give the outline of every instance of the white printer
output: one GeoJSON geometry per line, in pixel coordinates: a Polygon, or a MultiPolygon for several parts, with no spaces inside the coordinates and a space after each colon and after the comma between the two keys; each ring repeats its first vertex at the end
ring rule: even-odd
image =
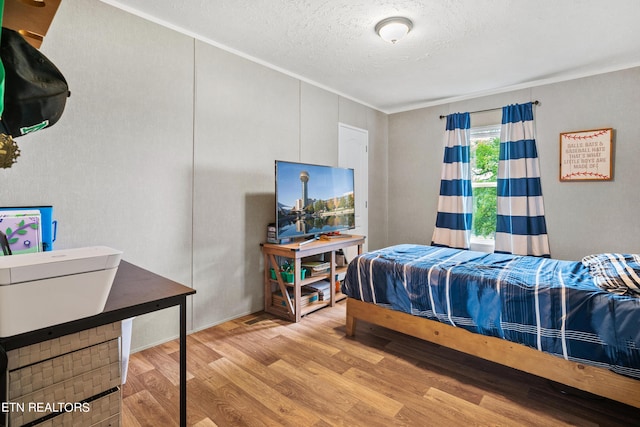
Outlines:
{"type": "Polygon", "coordinates": [[[0,337],[7,337],[98,314],[103,311],[107,299],[123,252],[108,247],[100,246],[87,247],[7,256],[0,257],[0,337]]]}

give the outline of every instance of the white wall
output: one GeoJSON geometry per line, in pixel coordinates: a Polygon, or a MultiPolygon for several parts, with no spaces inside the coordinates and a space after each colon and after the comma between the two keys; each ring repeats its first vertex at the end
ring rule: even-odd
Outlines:
{"type": "MultiPolygon", "coordinates": [[[[0,169],[0,206],[53,204],[59,227],[56,249],[102,244],[123,250],[125,260],[197,289],[189,304],[188,329],[196,330],[263,309],[262,262],[259,243],[265,240],[266,225],[274,220],[274,160],[279,159],[337,165],[338,121],[370,130],[372,151],[370,170],[378,183],[386,184],[387,115],[94,0],[63,0],[41,49],[59,68],[68,80],[72,94],[61,120],[52,128],[16,139],[23,153],[11,169],[0,169]]],[[[174,308],[135,319],[132,348],[139,349],[178,336],[178,314],[174,308]]],[[[372,192],[369,206],[386,213],[386,195],[372,192]]],[[[371,233],[370,241],[382,247],[386,233],[386,222],[371,233]]]]}
{"type": "Polygon", "coordinates": [[[261,279],[261,260],[259,245],[266,238],[266,226],[273,215],[274,159],[297,160],[300,154],[299,137],[299,81],[213,47],[197,42],[196,47],[196,97],[194,171],[194,286],[199,294],[194,300],[194,323],[199,326],[211,325],[220,320],[223,313],[225,319],[260,309],[263,299],[261,289],[257,286],[261,279]]]}
{"type": "Polygon", "coordinates": [[[445,123],[438,116],[456,112],[473,111],[538,100],[541,104],[534,109],[547,225],[552,256],[556,258],[577,260],[588,254],[611,251],[636,253],[640,251],[639,234],[635,215],[640,209],[640,197],[636,195],[640,182],[637,163],[640,158],[640,145],[637,141],[640,134],[640,104],[638,96],[640,92],[640,67],[626,70],[444,105],[391,115],[389,121],[389,243],[411,242],[430,243],[435,222],[445,123]],[[614,127],[614,180],[606,182],[559,182],[559,134],[564,132],[614,127]]]}

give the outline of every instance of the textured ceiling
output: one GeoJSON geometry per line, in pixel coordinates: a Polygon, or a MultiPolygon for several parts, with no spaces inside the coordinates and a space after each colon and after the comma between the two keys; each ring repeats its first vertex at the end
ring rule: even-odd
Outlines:
{"type": "Polygon", "coordinates": [[[184,0],[159,1],[138,0],[101,0],[107,3],[355,100],[389,113],[546,83],[601,73],[640,65],[640,1],[636,0],[364,0],[184,0]],[[413,21],[414,27],[407,37],[393,46],[383,41],[373,32],[376,22],[391,16],[405,16],[413,21]]]}

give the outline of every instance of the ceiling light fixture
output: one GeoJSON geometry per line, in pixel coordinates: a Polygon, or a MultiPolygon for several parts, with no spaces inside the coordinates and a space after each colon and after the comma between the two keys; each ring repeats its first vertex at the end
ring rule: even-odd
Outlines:
{"type": "Polygon", "coordinates": [[[408,19],[404,17],[391,17],[383,20],[376,24],[375,29],[376,33],[384,40],[393,44],[394,44],[408,34],[413,26],[412,22],[408,19]]]}

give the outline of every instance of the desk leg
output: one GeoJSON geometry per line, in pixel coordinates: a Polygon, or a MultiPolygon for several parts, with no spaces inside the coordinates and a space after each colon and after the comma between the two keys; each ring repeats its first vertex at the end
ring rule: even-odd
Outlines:
{"type": "Polygon", "coordinates": [[[186,321],[186,296],[182,298],[180,305],[180,336],[179,340],[180,350],[180,375],[179,373],[180,381],[180,427],[187,427],[187,364],[186,341],[186,328],[187,330],[186,321]]]}

